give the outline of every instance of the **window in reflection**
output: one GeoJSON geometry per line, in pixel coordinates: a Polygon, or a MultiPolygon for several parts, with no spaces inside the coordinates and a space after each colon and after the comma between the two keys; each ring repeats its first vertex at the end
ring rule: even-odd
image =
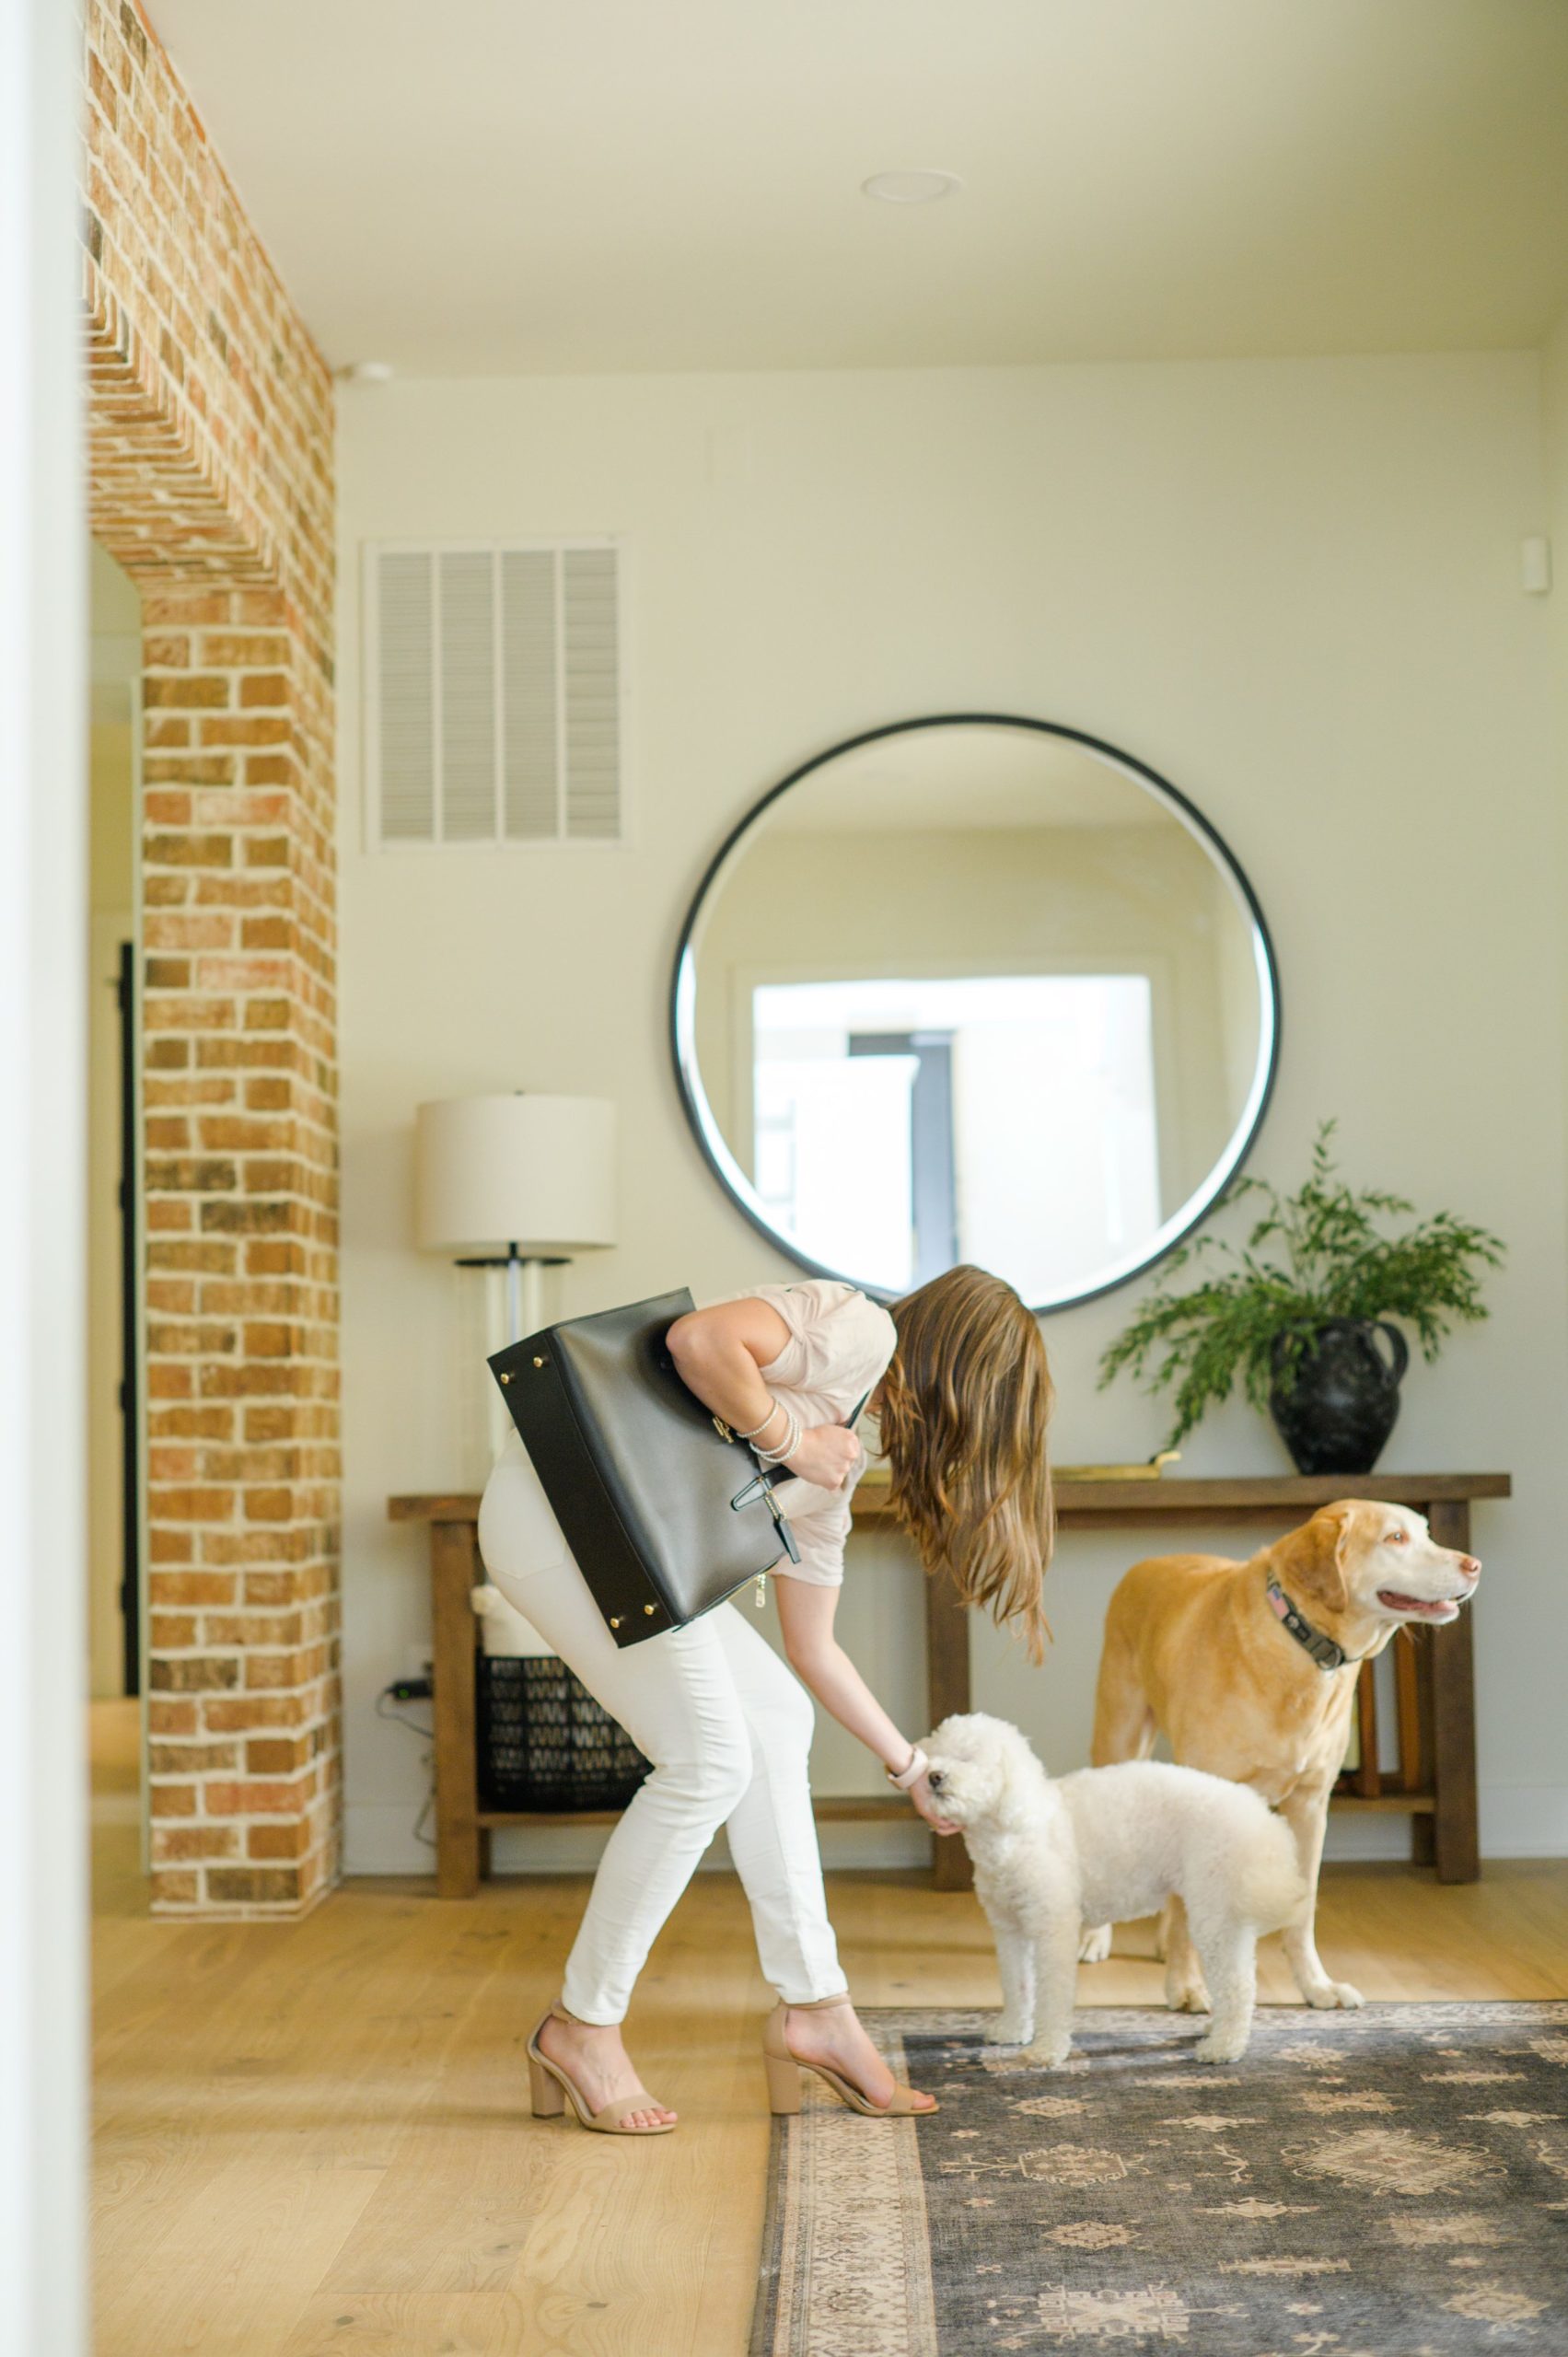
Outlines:
{"type": "Polygon", "coordinates": [[[1026,1297],[1046,1298],[1085,1269],[1116,1259],[1159,1221],[1159,1150],[1150,982],[1144,974],[1029,975],[767,983],[751,991],[755,1185],[771,1219],[815,1258],[896,1294],[962,1260],[1015,1271],[1026,1297]]]}

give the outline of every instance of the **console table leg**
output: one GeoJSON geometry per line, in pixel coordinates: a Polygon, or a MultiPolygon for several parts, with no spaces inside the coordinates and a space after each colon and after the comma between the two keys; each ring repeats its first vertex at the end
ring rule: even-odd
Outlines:
{"type": "Polygon", "coordinates": [[[470,1593],[478,1576],[476,1530],[472,1522],[433,1522],[431,1528],[433,1595],[433,1649],[437,1894],[444,1898],[472,1898],[478,1888],[481,1864],[475,1716],[474,1621],[470,1593]]]}
{"type": "MultiPolygon", "coordinates": [[[[1432,1667],[1434,1631],[1419,1631],[1411,1636],[1416,1698],[1416,1737],[1417,1772],[1414,1788],[1430,1795],[1435,1789],[1433,1732],[1434,1712],[1432,1667]]],[[[1411,1861],[1419,1867],[1434,1867],[1435,1859],[1434,1816],[1428,1810],[1411,1815],[1411,1861]]]]}
{"type": "MultiPolygon", "coordinates": [[[[1457,1621],[1430,1634],[1431,1736],[1434,1800],[1433,1844],[1437,1880],[1446,1883],[1471,1882],[1480,1878],[1472,1614],[1474,1606],[1465,1608],[1457,1621]]],[[[1428,1516],[1433,1538],[1440,1546],[1469,1551],[1469,1508],[1468,1501],[1433,1502],[1428,1516]]]]}
{"type": "MultiPolygon", "coordinates": [[[[970,1675],[969,1610],[946,1573],[925,1576],[928,1713],[931,1728],[950,1714],[969,1712],[970,1705],[970,1675]]],[[[933,1887],[940,1890],[966,1890],[972,1887],[972,1867],[961,1836],[934,1836],[933,1887]]]]}

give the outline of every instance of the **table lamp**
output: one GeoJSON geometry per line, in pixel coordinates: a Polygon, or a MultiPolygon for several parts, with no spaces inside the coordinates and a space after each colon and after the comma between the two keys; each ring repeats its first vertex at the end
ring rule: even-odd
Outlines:
{"type": "Polygon", "coordinates": [[[543,1324],[541,1271],[586,1250],[614,1245],[615,1106],[608,1100],[520,1092],[427,1102],[416,1108],[416,1233],[421,1248],[448,1253],[462,1266],[505,1270],[508,1341],[518,1341],[543,1324]]]}

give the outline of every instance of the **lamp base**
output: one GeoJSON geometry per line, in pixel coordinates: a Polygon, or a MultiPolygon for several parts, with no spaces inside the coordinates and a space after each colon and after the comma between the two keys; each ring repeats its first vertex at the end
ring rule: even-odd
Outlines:
{"type": "Polygon", "coordinates": [[[567,1256],[546,1256],[521,1254],[514,1245],[507,1255],[459,1259],[455,1264],[460,1268],[505,1269],[507,1273],[506,1293],[509,1331],[505,1341],[515,1343],[539,1329],[543,1322],[541,1271],[567,1264],[567,1256]]]}
{"type": "Polygon", "coordinates": [[[462,1486],[481,1490],[513,1428],[503,1397],[490,1375],[487,1361],[498,1352],[544,1326],[543,1271],[567,1264],[567,1256],[527,1256],[519,1253],[460,1258],[452,1264],[457,1271],[481,1271],[481,1278],[453,1277],[458,1290],[455,1332],[462,1486]]]}

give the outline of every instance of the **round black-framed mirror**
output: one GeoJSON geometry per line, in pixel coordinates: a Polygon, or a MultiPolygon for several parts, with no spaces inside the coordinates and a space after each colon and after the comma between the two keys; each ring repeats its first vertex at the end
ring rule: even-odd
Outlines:
{"type": "Polygon", "coordinates": [[[810,1272],[846,1279],[886,1300],[962,1259],[996,1270],[1042,1315],[1129,1283],[1190,1234],[1244,1162],[1266,1110],[1277,1070],[1281,1019],[1278,967],[1260,901],[1233,852],[1189,798],[1136,756],[1067,725],[1000,713],[928,714],[861,732],[819,753],[772,785],[727,834],[703,874],[681,929],[671,985],[670,1038],[680,1096],[700,1150],[732,1202],[766,1238],[810,1272]]]}

